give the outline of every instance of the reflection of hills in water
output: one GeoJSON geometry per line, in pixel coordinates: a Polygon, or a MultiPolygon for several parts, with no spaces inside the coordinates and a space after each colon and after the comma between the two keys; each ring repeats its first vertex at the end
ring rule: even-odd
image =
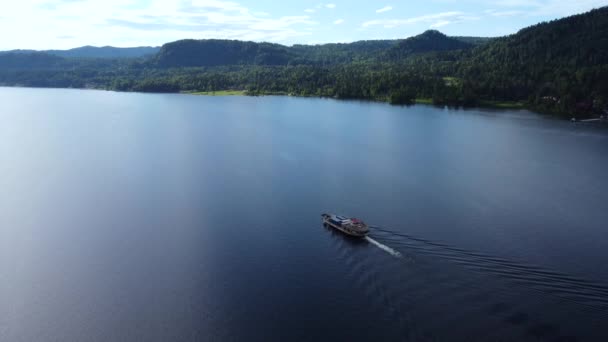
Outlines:
{"type": "Polygon", "coordinates": [[[348,265],[349,273],[357,287],[361,289],[368,301],[373,305],[393,336],[412,341],[430,341],[453,340],[456,335],[462,340],[567,341],[608,340],[608,332],[604,325],[608,317],[608,287],[582,279],[484,254],[465,250],[380,228],[375,226],[371,232],[372,238],[402,253],[404,258],[393,258],[376,248],[365,248],[366,240],[346,238],[336,232],[333,240],[340,257],[348,265]]]}

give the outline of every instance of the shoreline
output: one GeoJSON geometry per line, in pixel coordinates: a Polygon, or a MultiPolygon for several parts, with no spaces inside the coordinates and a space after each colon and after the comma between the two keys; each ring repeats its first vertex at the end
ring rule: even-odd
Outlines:
{"type": "Polygon", "coordinates": [[[193,91],[179,92],[179,94],[193,95],[202,96],[249,96],[245,90],[221,90],[217,91],[193,91]]]}
{"type": "MultiPolygon", "coordinates": [[[[26,86],[1,84],[0,87],[5,88],[55,89],[88,90],[106,91],[122,93],[157,94],[172,94],[183,95],[206,96],[283,96],[306,98],[320,98],[340,100],[352,100],[368,102],[384,103],[393,106],[402,106],[425,105],[440,107],[471,109],[477,108],[482,109],[507,110],[526,110],[550,118],[567,121],[571,121],[571,117],[558,116],[554,114],[540,111],[532,106],[520,101],[502,101],[480,100],[474,105],[469,105],[442,103],[434,103],[433,99],[427,98],[420,98],[413,100],[411,104],[391,104],[388,98],[379,98],[375,99],[361,98],[342,98],[333,96],[305,95],[301,95],[285,92],[262,92],[250,94],[247,90],[238,90],[232,89],[213,91],[190,91],[168,92],[154,92],[128,91],[105,88],[87,87],[83,88],[73,87],[30,87],[26,86]]],[[[599,121],[592,124],[603,124],[607,121],[599,121]]],[[[580,122],[585,119],[577,119],[576,122],[580,122]]]]}
{"type": "MultiPolygon", "coordinates": [[[[416,98],[410,105],[414,105],[418,104],[427,105],[432,105],[440,107],[446,106],[450,107],[475,108],[500,109],[511,110],[533,110],[527,107],[523,102],[515,101],[500,101],[480,100],[476,105],[470,106],[443,104],[435,104],[431,98],[416,98]]],[[[226,89],[228,90],[208,91],[187,91],[179,92],[179,94],[202,96],[289,96],[307,98],[322,98],[343,99],[344,98],[320,96],[314,95],[300,95],[283,92],[264,92],[253,94],[249,94],[247,90],[240,90],[226,89]]],[[[409,106],[406,104],[390,104],[389,99],[355,99],[345,98],[347,100],[355,100],[372,102],[385,103],[396,106],[409,106]]]]}

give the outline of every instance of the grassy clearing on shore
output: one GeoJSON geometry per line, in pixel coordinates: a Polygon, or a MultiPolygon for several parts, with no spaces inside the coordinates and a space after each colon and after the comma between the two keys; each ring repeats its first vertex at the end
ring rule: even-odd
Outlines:
{"type": "Polygon", "coordinates": [[[420,99],[415,99],[415,103],[418,104],[433,104],[433,100],[429,98],[418,98],[420,99]]]}
{"type": "MultiPolygon", "coordinates": [[[[526,105],[522,102],[490,101],[479,101],[476,106],[487,108],[506,109],[525,109],[526,105]]],[[[434,104],[433,100],[429,98],[420,98],[415,100],[415,104],[434,104]]]]}
{"type": "Polygon", "coordinates": [[[453,77],[443,77],[444,82],[447,87],[455,87],[459,86],[461,81],[459,78],[453,77]]]}
{"type": "Polygon", "coordinates": [[[486,107],[496,108],[503,109],[522,109],[526,108],[524,103],[520,102],[511,102],[489,101],[481,101],[480,104],[481,106],[486,107]]]}
{"type": "MultiPolygon", "coordinates": [[[[276,95],[284,95],[295,96],[293,94],[285,92],[269,92],[249,93],[245,90],[217,90],[219,91],[185,92],[184,94],[210,96],[244,96],[251,95],[255,96],[276,95]]],[[[482,101],[481,101],[477,105],[481,107],[503,109],[525,109],[526,107],[524,103],[520,102],[482,101]]],[[[434,104],[432,98],[419,98],[415,100],[415,104],[425,104],[430,105],[434,104]]],[[[301,97],[309,97],[305,95],[295,95],[301,97]]],[[[381,101],[387,101],[387,99],[378,99],[381,101]]],[[[310,95],[310,97],[316,97],[315,95],[310,95]]]]}
{"type": "Polygon", "coordinates": [[[247,95],[246,91],[242,90],[220,90],[218,91],[214,91],[194,92],[187,92],[187,94],[195,95],[214,96],[240,96],[247,95]]]}

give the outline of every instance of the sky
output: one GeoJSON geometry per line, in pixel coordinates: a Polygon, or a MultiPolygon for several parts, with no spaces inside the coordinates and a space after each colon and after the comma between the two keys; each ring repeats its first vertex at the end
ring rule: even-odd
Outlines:
{"type": "Polygon", "coordinates": [[[548,21],[608,5],[608,0],[394,0],[329,0],[325,2],[312,1],[250,0],[225,1],[221,0],[0,0],[0,50],[21,49],[66,49],[85,45],[126,47],[133,46],[159,46],[167,42],[188,38],[201,39],[216,38],[274,42],[286,45],[299,44],[317,44],[333,42],[349,42],[358,40],[406,38],[434,28],[449,35],[474,36],[498,36],[516,33],[519,29],[544,21],[548,21]]]}

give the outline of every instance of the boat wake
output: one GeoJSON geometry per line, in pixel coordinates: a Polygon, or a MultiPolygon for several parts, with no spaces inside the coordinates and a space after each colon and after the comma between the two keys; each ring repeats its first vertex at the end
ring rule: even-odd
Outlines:
{"type": "Polygon", "coordinates": [[[593,340],[607,340],[596,335],[604,335],[604,323],[608,315],[606,303],[608,299],[608,289],[601,284],[513,260],[508,260],[476,251],[468,250],[371,225],[371,234],[361,239],[331,239],[339,257],[346,265],[347,275],[355,286],[359,288],[368,302],[391,325],[385,326],[406,341],[435,341],[448,340],[455,335],[483,336],[488,340],[516,340],[527,341],[550,340],[560,341],[593,340]],[[465,308],[456,315],[444,308],[465,308]],[[384,252],[377,252],[367,244],[374,245],[384,252]],[[487,329],[485,322],[491,322],[493,329],[487,329]],[[382,253],[390,254],[391,258],[382,257],[382,253]],[[375,251],[372,256],[364,250],[375,251]],[[355,250],[353,246],[364,247],[355,250]]]}
{"type": "Polygon", "coordinates": [[[549,294],[578,304],[608,317],[608,286],[572,276],[541,268],[537,266],[529,265],[473,251],[463,249],[377,227],[373,227],[376,233],[380,233],[379,239],[393,243],[400,247],[439,257],[475,271],[496,275],[545,294],[549,294]]]}
{"type": "Polygon", "coordinates": [[[366,235],[365,239],[372,244],[391,255],[397,258],[401,258],[402,257],[401,253],[377,241],[366,235]]]}

